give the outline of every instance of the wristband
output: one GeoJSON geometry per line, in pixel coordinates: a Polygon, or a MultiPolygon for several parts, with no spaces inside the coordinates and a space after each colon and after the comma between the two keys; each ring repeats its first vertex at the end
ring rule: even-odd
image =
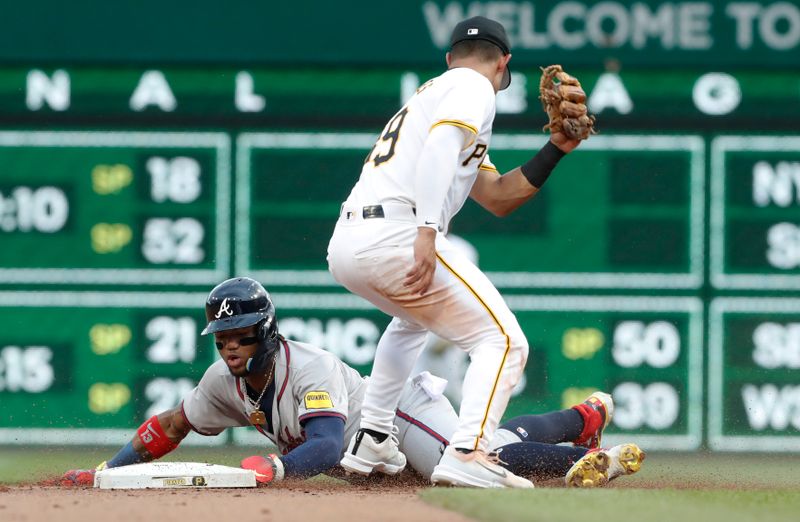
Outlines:
{"type": "Polygon", "coordinates": [[[274,470],[274,480],[277,481],[283,480],[285,476],[285,468],[282,461],[278,455],[274,454],[270,454],[269,457],[272,461],[273,466],[274,470]]]}
{"type": "Polygon", "coordinates": [[[155,415],[139,427],[137,433],[143,445],[154,459],[157,459],[173,450],[177,448],[178,444],[170,440],[161,426],[157,416],[155,415]]]}
{"type": "Polygon", "coordinates": [[[522,173],[531,185],[538,189],[543,185],[560,159],[566,154],[550,141],[548,141],[533,158],[520,167],[522,173]]]}

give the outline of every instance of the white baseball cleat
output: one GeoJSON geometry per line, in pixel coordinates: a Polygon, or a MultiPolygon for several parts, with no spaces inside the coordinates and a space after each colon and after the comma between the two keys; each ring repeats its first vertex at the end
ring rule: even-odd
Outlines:
{"type": "Polygon", "coordinates": [[[398,448],[399,443],[396,435],[398,428],[393,425],[393,429],[383,442],[379,442],[363,429],[359,429],[352,438],[345,454],[340,463],[346,471],[362,475],[368,475],[374,470],[389,475],[395,475],[401,472],[406,466],[406,457],[398,448]]]}
{"type": "Polygon", "coordinates": [[[565,477],[565,482],[568,487],[590,488],[599,487],[620,476],[633,474],[640,470],[646,454],[635,444],[629,443],[616,446],[609,449],[598,449],[589,451],[570,468],[565,477]]]}
{"type": "Polygon", "coordinates": [[[439,463],[434,469],[431,480],[434,485],[441,485],[484,488],[534,488],[533,482],[515,475],[500,465],[500,460],[495,453],[488,455],[480,450],[464,453],[451,446],[446,449],[439,463]]]}

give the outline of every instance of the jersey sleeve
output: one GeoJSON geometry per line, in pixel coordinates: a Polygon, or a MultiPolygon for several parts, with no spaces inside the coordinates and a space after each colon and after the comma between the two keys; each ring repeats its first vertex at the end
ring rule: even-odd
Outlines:
{"type": "Polygon", "coordinates": [[[235,387],[236,381],[221,373],[212,365],[205,373],[199,384],[184,397],[181,407],[184,418],[192,429],[194,431],[203,435],[216,435],[230,427],[245,426],[250,425],[243,411],[243,405],[236,395],[235,387]]]}
{"type": "Polygon", "coordinates": [[[499,173],[498,169],[491,161],[488,152],[484,157],[480,165],[478,166],[479,170],[485,170],[491,172],[495,172],[499,173]]]}
{"type": "Polygon", "coordinates": [[[302,425],[306,420],[316,417],[327,416],[338,417],[346,421],[348,412],[348,394],[345,380],[340,368],[332,355],[327,355],[316,360],[302,368],[296,378],[293,394],[298,403],[298,419],[302,425]]]}
{"type": "Polygon", "coordinates": [[[472,142],[479,133],[486,120],[491,108],[494,94],[491,88],[476,79],[466,78],[453,85],[442,97],[433,113],[431,130],[441,125],[451,125],[462,129],[471,135],[465,143],[465,148],[472,142]]]}

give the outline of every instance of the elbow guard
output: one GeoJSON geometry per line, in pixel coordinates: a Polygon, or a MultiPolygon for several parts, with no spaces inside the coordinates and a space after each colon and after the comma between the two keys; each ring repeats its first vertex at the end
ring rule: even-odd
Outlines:
{"type": "Polygon", "coordinates": [[[167,436],[159,421],[155,415],[142,424],[137,431],[137,435],[144,446],[153,458],[157,459],[177,448],[178,443],[171,441],[167,436]]]}

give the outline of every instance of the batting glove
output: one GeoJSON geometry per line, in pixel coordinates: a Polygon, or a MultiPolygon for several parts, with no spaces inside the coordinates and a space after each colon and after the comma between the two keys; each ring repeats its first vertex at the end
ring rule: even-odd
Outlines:
{"type": "Polygon", "coordinates": [[[263,484],[268,484],[275,481],[281,481],[284,477],[284,467],[279,457],[273,453],[265,457],[257,455],[248,457],[241,461],[241,468],[255,471],[256,482],[263,484]]]}
{"type": "Polygon", "coordinates": [[[106,468],[106,462],[104,461],[94,469],[88,470],[69,470],[62,476],[61,485],[69,487],[78,486],[94,486],[94,479],[96,472],[106,468]]]}

